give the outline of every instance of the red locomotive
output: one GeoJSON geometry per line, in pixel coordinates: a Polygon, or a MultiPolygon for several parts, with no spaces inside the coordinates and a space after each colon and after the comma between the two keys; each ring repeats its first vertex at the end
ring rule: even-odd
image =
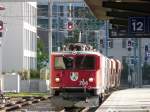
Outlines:
{"type": "Polygon", "coordinates": [[[65,51],[52,53],[51,58],[51,72],[50,74],[51,88],[53,91],[54,95],[56,95],[68,93],[69,95],[73,94],[74,95],[78,95],[81,97],[89,98],[91,96],[97,96],[99,101],[97,102],[101,104],[103,94],[107,91],[112,88],[117,87],[120,85],[120,78],[122,66],[120,61],[116,59],[110,59],[105,56],[102,54],[93,50],[91,46],[85,46],[87,45],[76,43],[78,44],[72,44],[68,45],[65,49],[65,51]]]}

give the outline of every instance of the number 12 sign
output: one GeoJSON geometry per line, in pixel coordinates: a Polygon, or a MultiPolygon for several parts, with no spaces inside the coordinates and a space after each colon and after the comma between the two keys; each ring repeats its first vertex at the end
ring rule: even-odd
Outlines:
{"type": "Polygon", "coordinates": [[[146,25],[145,27],[146,23],[145,17],[130,17],[129,20],[129,25],[128,23],[129,27],[129,33],[145,33],[146,29],[146,25]]]}

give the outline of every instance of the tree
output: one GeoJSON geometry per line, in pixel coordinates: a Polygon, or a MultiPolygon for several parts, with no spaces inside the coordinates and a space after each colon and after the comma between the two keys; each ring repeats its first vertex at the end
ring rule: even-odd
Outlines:
{"type": "Polygon", "coordinates": [[[45,52],[44,49],[44,44],[42,40],[40,39],[38,39],[37,42],[37,66],[38,70],[39,70],[47,65],[49,58],[48,60],[49,55],[48,57],[48,53],[45,52]]]}

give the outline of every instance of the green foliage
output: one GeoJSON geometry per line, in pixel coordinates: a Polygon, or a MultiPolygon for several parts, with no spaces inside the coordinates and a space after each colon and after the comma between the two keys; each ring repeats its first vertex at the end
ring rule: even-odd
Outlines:
{"type": "Polygon", "coordinates": [[[38,39],[37,42],[37,69],[40,69],[46,66],[48,62],[49,59],[47,58],[49,58],[48,53],[47,54],[44,50],[44,44],[42,40],[38,39]]]}
{"type": "Polygon", "coordinates": [[[41,92],[37,93],[32,93],[26,92],[22,92],[20,93],[6,93],[4,94],[8,97],[19,97],[32,96],[36,97],[37,95],[37,97],[40,96],[48,96],[48,93],[39,93],[41,92]]]}
{"type": "Polygon", "coordinates": [[[35,70],[31,69],[30,71],[30,75],[31,79],[39,79],[40,78],[40,74],[38,70],[35,70]]]}

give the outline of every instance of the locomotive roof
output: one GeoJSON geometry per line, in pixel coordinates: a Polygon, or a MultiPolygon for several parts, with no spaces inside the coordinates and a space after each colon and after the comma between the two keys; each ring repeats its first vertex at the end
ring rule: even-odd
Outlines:
{"type": "Polygon", "coordinates": [[[79,55],[84,54],[89,54],[90,55],[91,54],[101,56],[99,55],[104,55],[100,53],[95,51],[63,51],[61,52],[54,52],[51,54],[60,55],[65,55],[63,54],[69,55],[74,54],[72,55],[81,54],[79,55]]]}

